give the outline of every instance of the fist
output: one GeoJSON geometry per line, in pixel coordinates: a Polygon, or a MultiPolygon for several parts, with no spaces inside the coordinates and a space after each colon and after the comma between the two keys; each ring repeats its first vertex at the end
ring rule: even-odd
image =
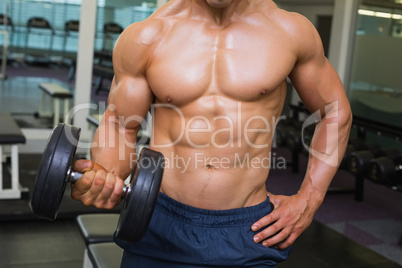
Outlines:
{"type": "Polygon", "coordinates": [[[108,171],[100,165],[90,160],[77,160],[74,164],[74,170],[85,174],[72,185],[71,186],[71,197],[75,200],[82,202],[85,206],[94,206],[97,208],[111,209],[120,203],[124,184],[124,181],[108,171]]]}

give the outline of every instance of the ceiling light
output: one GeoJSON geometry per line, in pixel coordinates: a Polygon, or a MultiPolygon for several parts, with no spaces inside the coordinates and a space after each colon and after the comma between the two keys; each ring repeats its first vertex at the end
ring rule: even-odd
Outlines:
{"type": "MultiPolygon", "coordinates": [[[[369,10],[359,9],[358,12],[358,14],[367,16],[371,16],[383,18],[390,18],[395,19],[402,20],[402,15],[400,14],[393,14],[385,12],[377,12],[369,10]]],[[[398,0],[401,1],[402,3],[402,0],[398,0]]]]}
{"type": "Polygon", "coordinates": [[[358,12],[358,14],[362,15],[371,16],[375,16],[375,12],[374,11],[359,9],[358,12]]]}
{"type": "Polygon", "coordinates": [[[383,12],[375,12],[375,16],[377,17],[384,18],[391,18],[392,16],[392,14],[383,12]]]}

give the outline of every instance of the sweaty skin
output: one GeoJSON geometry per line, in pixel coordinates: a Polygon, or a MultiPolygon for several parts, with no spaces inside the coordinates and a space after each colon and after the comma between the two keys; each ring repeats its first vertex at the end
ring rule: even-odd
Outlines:
{"type": "Polygon", "coordinates": [[[310,224],[323,199],[345,150],[351,123],[351,111],[344,89],[335,71],[324,55],[321,41],[314,27],[301,15],[280,10],[271,0],[238,1],[226,0],[172,0],[143,22],[134,23],[123,32],[115,46],[113,57],[115,75],[108,100],[109,106],[95,135],[91,152],[93,162],[80,160],[75,163],[75,169],[86,173],[72,188],[72,197],[88,205],[111,209],[119,203],[124,179],[128,176],[133,166],[137,133],[147,112],[151,109],[154,121],[150,148],[162,152],[167,159],[161,191],[177,201],[204,209],[221,210],[255,205],[266,200],[267,190],[265,184],[269,171],[269,160],[275,126],[282,111],[286,92],[286,78],[289,77],[307,108],[321,116],[312,141],[312,149],[322,154],[310,155],[305,179],[298,193],[292,196],[269,195],[275,207],[274,211],[251,226],[254,232],[272,223],[272,225],[254,236],[255,242],[263,242],[264,246],[289,247],[310,224]],[[336,126],[335,132],[328,126],[336,126]]]}

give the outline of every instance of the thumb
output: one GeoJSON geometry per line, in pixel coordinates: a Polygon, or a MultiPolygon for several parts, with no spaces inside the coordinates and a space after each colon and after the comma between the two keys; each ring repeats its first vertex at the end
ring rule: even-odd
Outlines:
{"type": "Polygon", "coordinates": [[[90,160],[78,160],[74,162],[73,169],[77,171],[83,173],[87,171],[94,170],[94,171],[103,170],[107,171],[106,170],[104,167],[90,160]]]}

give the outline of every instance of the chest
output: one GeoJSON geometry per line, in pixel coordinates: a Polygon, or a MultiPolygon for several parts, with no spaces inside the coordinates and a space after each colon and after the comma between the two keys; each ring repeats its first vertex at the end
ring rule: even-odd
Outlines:
{"type": "Polygon", "coordinates": [[[215,95],[224,96],[241,101],[251,101],[255,98],[273,91],[281,85],[293,68],[295,60],[288,40],[281,35],[280,31],[263,29],[249,25],[236,25],[227,29],[210,29],[202,26],[194,27],[188,25],[171,29],[152,55],[152,62],[147,74],[151,87],[157,97],[162,101],[175,100],[176,104],[185,104],[202,96],[215,95]]]}

